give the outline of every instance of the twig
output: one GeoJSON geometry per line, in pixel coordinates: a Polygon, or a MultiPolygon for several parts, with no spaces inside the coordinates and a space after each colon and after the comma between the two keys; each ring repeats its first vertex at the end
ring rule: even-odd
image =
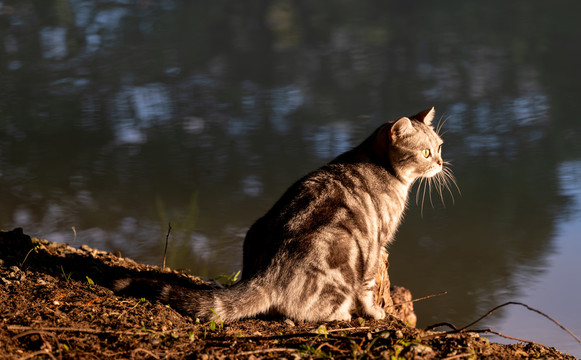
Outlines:
{"type": "Polygon", "coordinates": [[[440,322],[442,323],[437,323],[429,326],[424,329],[425,331],[429,331],[436,328],[443,326],[445,326],[449,327],[455,331],[458,331],[458,328],[453,324],[446,322],[440,322]]]}
{"type": "Polygon", "coordinates": [[[237,356],[244,355],[252,355],[265,353],[278,352],[297,352],[297,350],[296,349],[288,348],[272,348],[268,349],[265,349],[250,351],[243,352],[237,353],[237,356]]]}
{"type": "Polygon", "coordinates": [[[447,291],[442,291],[444,292],[441,292],[433,294],[418,298],[410,300],[400,302],[396,303],[394,303],[389,307],[394,307],[409,303],[417,302],[418,301],[425,300],[430,298],[447,294],[447,291]]]}
{"type": "Polygon", "coordinates": [[[101,297],[97,297],[84,304],[84,306],[89,306],[95,302],[97,301],[104,300],[112,300],[112,298],[108,296],[99,296],[101,297]]]}
{"type": "MultiPolygon", "coordinates": [[[[18,331],[27,331],[23,334],[15,335],[15,338],[18,337],[27,335],[31,333],[50,332],[72,332],[94,334],[106,334],[129,335],[137,335],[145,333],[140,329],[122,331],[110,330],[102,330],[86,328],[71,328],[49,327],[39,327],[37,328],[29,326],[13,325],[7,325],[7,330],[18,331]]],[[[164,333],[163,331],[156,333],[164,333]]]]}
{"type": "Polygon", "coordinates": [[[326,342],[324,342],[316,348],[317,351],[321,351],[322,348],[326,346],[327,347],[332,350],[341,352],[341,349],[326,342]]]}
{"type": "Polygon", "coordinates": [[[52,359],[56,360],[56,357],[49,352],[48,352],[44,350],[40,350],[29,354],[20,358],[19,360],[24,360],[28,359],[33,358],[39,355],[46,355],[50,357],[52,359]]]}
{"type": "Polygon", "coordinates": [[[501,337],[513,340],[531,344],[545,347],[549,348],[546,346],[540,343],[524,339],[506,335],[488,328],[489,329],[477,330],[469,330],[469,332],[480,333],[491,333],[501,337]]]}
{"type": "Polygon", "coordinates": [[[438,293],[429,295],[419,298],[410,300],[410,301],[403,302],[395,304],[393,305],[398,305],[403,304],[409,302],[415,302],[427,299],[438,296],[445,295],[447,294],[447,291],[443,291],[438,293]]]}
{"type": "Polygon", "coordinates": [[[458,332],[460,332],[470,327],[479,322],[490,315],[497,310],[505,306],[510,305],[519,305],[524,307],[531,311],[535,312],[545,317],[550,320],[558,326],[569,334],[581,345],[581,340],[574,334],[568,329],[557,321],[548,315],[537,309],[531,307],[523,303],[519,302],[510,301],[495,307],[479,318],[471,323],[459,329],[458,332]]]}
{"type": "Polygon", "coordinates": [[[159,357],[153,353],[145,349],[141,348],[137,348],[133,350],[131,354],[131,358],[135,358],[135,356],[138,352],[142,352],[156,359],[159,359],[159,357]]]}
{"type": "Polygon", "coordinates": [[[14,339],[18,339],[18,338],[30,335],[36,334],[41,335],[39,334],[43,333],[47,331],[39,330],[30,330],[19,334],[12,337],[14,339]]]}
{"type": "Polygon", "coordinates": [[[76,244],[77,236],[77,234],[75,226],[72,226],[72,230],[74,235],[73,244],[76,244]]]}
{"type": "MultiPolygon", "coordinates": [[[[7,325],[7,329],[16,331],[21,330],[28,331],[23,336],[31,332],[48,332],[52,331],[59,332],[70,332],[91,333],[117,333],[116,331],[106,330],[85,329],[81,328],[70,328],[48,327],[39,327],[37,328],[29,326],[13,325],[7,325]]],[[[17,338],[22,335],[16,335],[17,338]]]]}
{"type": "Polygon", "coordinates": [[[460,358],[465,357],[472,356],[475,354],[469,353],[461,353],[463,354],[459,354],[444,358],[441,360],[451,360],[460,358]]]}
{"type": "Polygon", "coordinates": [[[162,268],[164,268],[165,270],[166,264],[166,258],[168,245],[170,233],[172,228],[170,222],[168,222],[168,230],[166,236],[165,247],[164,251],[162,268]]]}
{"type": "Polygon", "coordinates": [[[351,328],[347,328],[331,329],[327,330],[327,333],[336,332],[348,331],[355,330],[368,330],[371,328],[369,327],[349,327],[351,328]]]}
{"type": "Polygon", "coordinates": [[[573,337],[577,342],[581,344],[581,340],[567,328],[548,315],[537,309],[531,307],[523,303],[511,301],[498,305],[476,320],[457,330],[453,324],[447,323],[439,323],[427,327],[426,330],[430,330],[440,326],[448,326],[454,329],[454,330],[442,333],[429,335],[422,337],[422,341],[440,336],[445,336],[451,334],[466,332],[481,333],[489,332],[499,336],[518,341],[539,345],[544,346],[542,344],[527,340],[509,336],[495,331],[491,329],[479,330],[467,330],[467,329],[489,316],[497,310],[508,305],[519,305],[524,307],[545,317],[550,320],[573,337]]]}

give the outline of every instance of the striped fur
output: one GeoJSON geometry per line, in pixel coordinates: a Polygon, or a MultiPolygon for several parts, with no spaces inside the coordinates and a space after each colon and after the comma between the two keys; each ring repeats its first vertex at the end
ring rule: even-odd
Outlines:
{"type": "Polygon", "coordinates": [[[439,173],[443,167],[440,149],[442,141],[431,125],[434,114],[433,108],[409,118],[405,117],[380,127],[359,146],[339,156],[328,164],[304,177],[291,186],[266,214],[255,222],[248,232],[244,244],[242,281],[229,288],[216,290],[194,290],[142,280],[124,280],[118,283],[117,289],[152,287],[157,289],[150,292],[153,296],[195,317],[203,319],[218,318],[224,321],[234,320],[268,312],[281,314],[295,320],[316,321],[349,320],[354,313],[378,319],[385,318],[385,311],[375,304],[373,292],[381,249],[392,241],[405,209],[409,190],[414,181],[421,177],[430,177],[439,173]]]}

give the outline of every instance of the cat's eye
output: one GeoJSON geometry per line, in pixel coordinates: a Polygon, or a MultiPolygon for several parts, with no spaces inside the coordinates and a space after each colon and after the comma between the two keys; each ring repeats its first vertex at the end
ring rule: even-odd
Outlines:
{"type": "Polygon", "coordinates": [[[431,155],[431,150],[427,149],[426,149],[422,151],[422,156],[423,154],[424,158],[429,158],[431,155]]]}

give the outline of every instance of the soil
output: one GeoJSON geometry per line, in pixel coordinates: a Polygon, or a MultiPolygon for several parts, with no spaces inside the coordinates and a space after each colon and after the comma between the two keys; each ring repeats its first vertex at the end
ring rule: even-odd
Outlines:
{"type": "Polygon", "coordinates": [[[209,287],[213,285],[191,275],[147,265],[84,245],[77,249],[67,245],[31,238],[23,233],[21,229],[0,232],[0,359],[98,359],[267,358],[305,358],[462,359],[523,359],[534,358],[557,359],[576,359],[551,348],[532,343],[505,345],[493,343],[474,332],[438,332],[416,329],[391,316],[380,321],[358,318],[348,322],[308,323],[294,323],[287,319],[258,318],[228,323],[211,322],[199,323],[163,304],[146,300],[116,295],[108,288],[114,280],[128,276],[149,276],[186,286],[209,287]]]}

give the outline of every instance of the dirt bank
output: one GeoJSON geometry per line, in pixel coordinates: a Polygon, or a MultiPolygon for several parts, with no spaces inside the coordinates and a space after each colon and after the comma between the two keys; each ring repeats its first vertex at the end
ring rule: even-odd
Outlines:
{"type": "Polygon", "coordinates": [[[119,297],[107,288],[113,280],[124,276],[147,275],[190,286],[206,287],[210,285],[192,276],[137,263],[132,260],[84,246],[76,249],[69,246],[31,238],[18,229],[10,232],[0,232],[0,358],[15,359],[128,359],[235,358],[287,358],[300,357],[369,358],[460,359],[523,359],[534,358],[557,359],[575,359],[554,349],[534,344],[502,345],[490,342],[477,334],[468,332],[449,334],[424,331],[409,327],[393,317],[380,321],[357,319],[350,322],[310,323],[296,323],[283,319],[252,319],[224,324],[212,322],[200,324],[164,305],[142,299],[119,297]]]}

